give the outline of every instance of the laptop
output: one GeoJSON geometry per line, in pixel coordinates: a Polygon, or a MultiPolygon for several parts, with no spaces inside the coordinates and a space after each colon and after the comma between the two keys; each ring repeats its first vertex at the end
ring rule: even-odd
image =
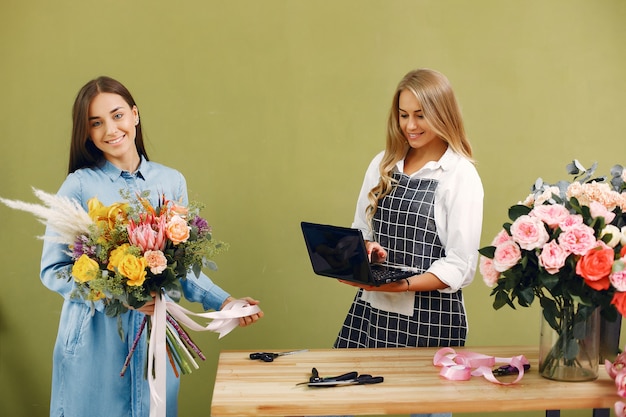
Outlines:
{"type": "Polygon", "coordinates": [[[305,222],[301,222],[301,226],[313,270],[317,275],[377,286],[413,276],[415,272],[410,268],[403,268],[382,264],[370,264],[361,230],[343,227],[305,222]]]}

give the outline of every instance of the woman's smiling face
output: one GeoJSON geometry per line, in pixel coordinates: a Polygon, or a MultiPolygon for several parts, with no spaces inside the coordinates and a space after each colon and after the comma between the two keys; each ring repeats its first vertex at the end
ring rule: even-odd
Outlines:
{"type": "Polygon", "coordinates": [[[101,93],[94,97],[89,106],[88,112],[89,128],[89,136],[93,143],[103,154],[107,160],[122,169],[134,170],[139,162],[139,156],[135,145],[136,129],[138,122],[138,111],[135,106],[131,107],[120,95],[111,93],[101,93]]]}
{"type": "Polygon", "coordinates": [[[406,89],[400,93],[398,103],[399,120],[399,125],[402,132],[410,147],[416,149],[426,147],[435,140],[441,140],[431,128],[424,117],[423,110],[416,96],[410,90],[406,89]]]}

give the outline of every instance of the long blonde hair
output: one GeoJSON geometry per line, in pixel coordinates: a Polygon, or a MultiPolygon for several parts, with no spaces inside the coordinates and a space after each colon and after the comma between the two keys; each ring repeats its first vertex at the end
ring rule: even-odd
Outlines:
{"type": "Polygon", "coordinates": [[[442,73],[429,69],[416,69],[406,74],[399,83],[394,94],[387,124],[386,146],[384,154],[379,166],[380,176],[379,183],[369,191],[368,198],[370,203],[366,210],[367,217],[370,222],[377,209],[378,202],[386,196],[392,190],[394,183],[391,174],[398,161],[405,158],[409,146],[400,128],[399,119],[399,97],[401,92],[407,90],[414,94],[421,106],[425,120],[436,134],[452,148],[452,150],[473,162],[471,146],[466,136],[461,112],[449,80],[442,73]]]}

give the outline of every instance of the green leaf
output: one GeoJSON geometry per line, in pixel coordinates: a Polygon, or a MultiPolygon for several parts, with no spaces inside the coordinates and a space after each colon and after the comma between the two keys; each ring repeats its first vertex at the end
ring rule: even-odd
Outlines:
{"type": "Polygon", "coordinates": [[[517,292],[518,300],[519,304],[525,307],[529,307],[533,303],[534,299],[535,298],[533,289],[531,287],[527,287],[517,292]]]}
{"type": "Polygon", "coordinates": [[[579,350],[579,346],[578,341],[574,338],[568,338],[565,342],[565,347],[563,352],[565,360],[574,360],[578,356],[579,350]]]}
{"type": "Polygon", "coordinates": [[[539,275],[539,279],[540,283],[550,290],[552,290],[558,284],[560,280],[558,275],[554,275],[547,273],[542,273],[539,275]]]}
{"type": "Polygon", "coordinates": [[[508,294],[504,291],[500,291],[496,293],[493,304],[493,308],[496,310],[500,309],[502,307],[507,304],[511,306],[514,310],[515,308],[513,304],[509,299],[508,294]]]}
{"type": "Polygon", "coordinates": [[[193,272],[196,278],[199,278],[202,270],[201,265],[196,263],[197,264],[193,264],[192,267],[193,272]]]}
{"type": "Polygon", "coordinates": [[[511,207],[510,207],[508,212],[509,218],[513,221],[520,217],[520,216],[529,214],[531,210],[531,208],[523,205],[515,205],[511,207]]]}
{"type": "Polygon", "coordinates": [[[561,329],[560,329],[556,319],[558,315],[558,309],[555,301],[549,298],[545,297],[541,297],[540,302],[545,320],[549,323],[552,328],[559,334],[561,333],[561,329]]]}
{"type": "Polygon", "coordinates": [[[490,259],[493,259],[495,255],[495,251],[496,247],[494,246],[488,246],[481,248],[478,250],[480,254],[490,259]]]}

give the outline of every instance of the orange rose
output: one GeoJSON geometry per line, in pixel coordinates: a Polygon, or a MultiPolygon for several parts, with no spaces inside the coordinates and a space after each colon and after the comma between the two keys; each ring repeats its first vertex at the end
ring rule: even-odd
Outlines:
{"type": "Polygon", "coordinates": [[[587,285],[594,289],[599,291],[608,289],[610,285],[609,276],[611,272],[614,259],[614,251],[610,248],[598,247],[589,251],[579,259],[576,265],[576,273],[584,278],[587,285]]]}
{"type": "Polygon", "coordinates": [[[626,292],[616,292],[613,297],[611,304],[615,305],[615,306],[618,311],[622,316],[626,316],[626,292]]]}
{"type": "Polygon", "coordinates": [[[187,241],[190,235],[190,228],[185,220],[179,216],[175,214],[171,219],[166,226],[166,234],[169,239],[176,245],[183,242],[187,241]]]}

